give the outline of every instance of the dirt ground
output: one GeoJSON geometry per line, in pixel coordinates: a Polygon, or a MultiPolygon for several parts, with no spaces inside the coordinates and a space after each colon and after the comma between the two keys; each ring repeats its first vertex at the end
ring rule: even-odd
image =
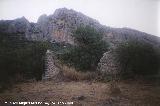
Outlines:
{"type": "MultiPolygon", "coordinates": [[[[74,81],[66,82],[60,81],[62,82],[46,81],[42,81],[38,82],[30,82],[17,84],[13,86],[13,88],[2,93],[0,93],[0,106],[16,106],[18,105],[13,105],[13,102],[41,102],[44,104],[38,105],[38,104],[35,106],[46,106],[50,105],[57,106],[63,106],[61,105],[68,106],[160,106],[160,86],[152,85],[153,84],[131,82],[133,83],[127,82],[119,82],[117,85],[121,92],[115,95],[112,95],[110,89],[110,83],[106,83],[89,81],[74,81]]],[[[28,104],[24,106],[34,106],[28,104]]]]}

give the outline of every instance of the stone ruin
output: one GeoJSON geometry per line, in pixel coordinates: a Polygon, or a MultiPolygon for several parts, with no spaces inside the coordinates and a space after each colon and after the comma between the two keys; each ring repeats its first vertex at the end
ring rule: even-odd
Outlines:
{"type": "Polygon", "coordinates": [[[56,64],[56,60],[54,54],[51,52],[53,51],[47,50],[45,58],[45,72],[43,76],[42,75],[42,80],[55,79],[57,79],[57,76],[59,76],[61,71],[60,69],[56,64]]]}
{"type": "Polygon", "coordinates": [[[114,75],[119,74],[120,66],[119,68],[120,64],[118,61],[116,57],[117,57],[116,51],[115,53],[112,49],[111,51],[109,51],[103,54],[103,57],[101,58],[99,63],[98,64],[98,70],[102,73],[108,75],[114,75]]]}

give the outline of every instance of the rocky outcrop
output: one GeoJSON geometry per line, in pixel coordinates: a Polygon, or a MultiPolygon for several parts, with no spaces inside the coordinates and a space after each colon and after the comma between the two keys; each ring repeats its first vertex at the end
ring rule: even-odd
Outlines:
{"type": "Polygon", "coordinates": [[[27,20],[23,17],[21,18],[17,18],[19,19],[14,20],[0,21],[0,31],[2,32],[3,31],[5,33],[25,33],[26,32],[28,27],[29,27],[30,23],[27,21],[29,20],[27,20]]]}
{"type": "Polygon", "coordinates": [[[77,27],[82,26],[86,26],[88,25],[93,27],[98,30],[103,27],[103,26],[99,24],[99,22],[82,14],[71,9],[72,10],[69,10],[65,8],[60,8],[62,9],[57,9],[54,13],[54,14],[48,16],[46,15],[45,14],[40,16],[37,22],[38,23],[29,23],[24,17],[17,19],[14,20],[0,21],[0,32],[9,33],[23,33],[25,37],[29,40],[47,41],[62,42],[68,43],[70,44],[74,44],[74,39],[72,36],[73,32],[77,27]]]}
{"type": "Polygon", "coordinates": [[[63,42],[71,44],[75,43],[73,35],[73,31],[77,29],[77,27],[82,26],[89,26],[93,27],[99,31],[103,32],[103,40],[104,40],[110,43],[111,47],[113,47],[122,42],[124,42],[128,40],[138,40],[150,43],[157,46],[158,47],[160,47],[160,38],[152,35],[135,30],[127,28],[111,28],[100,24],[98,21],[91,18],[79,12],[77,12],[71,9],[64,8],[60,8],[55,11],[54,14],[50,15],[41,15],[38,20],[37,23],[31,23],[26,19],[24,17],[13,20],[9,20],[3,21],[5,20],[0,21],[0,32],[7,33],[15,33],[20,34],[24,36],[29,40],[47,41],[54,42],[63,42]]]}
{"type": "Polygon", "coordinates": [[[0,21],[0,33],[6,33],[12,35],[14,34],[23,36],[27,39],[30,40],[44,40],[44,36],[43,38],[41,32],[42,32],[40,28],[38,27],[36,23],[30,23],[25,17],[21,17],[23,18],[19,18],[14,20],[9,20],[3,21],[5,20],[0,21]]]}
{"type": "Polygon", "coordinates": [[[60,8],[62,9],[57,9],[53,15],[48,15],[50,16],[43,15],[39,18],[37,23],[40,27],[45,36],[48,36],[49,40],[59,42],[63,42],[67,43],[74,44],[74,38],[72,36],[73,32],[77,27],[82,26],[86,26],[88,25],[93,26],[97,29],[103,26],[99,24],[98,21],[95,20],[86,16],[81,13],[77,12],[73,10],[69,10],[65,8],[60,8]]]}
{"type": "Polygon", "coordinates": [[[152,45],[156,48],[160,48],[160,38],[156,36],[148,34],[144,32],[142,32],[128,28],[111,28],[107,27],[109,28],[106,27],[104,31],[104,34],[103,39],[108,42],[110,43],[111,47],[112,48],[118,45],[123,42],[130,41],[135,40],[133,41],[138,41],[148,43],[152,45]]]}

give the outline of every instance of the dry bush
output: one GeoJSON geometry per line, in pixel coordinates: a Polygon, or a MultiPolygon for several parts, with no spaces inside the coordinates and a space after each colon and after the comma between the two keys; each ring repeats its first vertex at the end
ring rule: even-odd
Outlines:
{"type": "Polygon", "coordinates": [[[63,71],[64,78],[65,77],[71,80],[76,81],[87,80],[91,80],[95,78],[96,74],[95,72],[81,72],[76,70],[75,68],[66,66],[67,65],[61,65],[61,68],[63,71]]]}

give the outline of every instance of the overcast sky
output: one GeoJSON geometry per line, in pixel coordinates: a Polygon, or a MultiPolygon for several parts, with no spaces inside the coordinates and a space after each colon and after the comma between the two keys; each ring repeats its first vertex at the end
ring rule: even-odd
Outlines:
{"type": "Polygon", "coordinates": [[[24,16],[31,22],[36,22],[39,16],[43,14],[48,14],[46,15],[53,14],[55,10],[55,9],[64,7],[78,11],[83,13],[88,16],[89,16],[99,21],[101,24],[113,27],[128,27],[142,31],[155,35],[160,36],[160,20],[157,19],[160,19],[160,0],[0,0],[0,19],[6,20],[9,19],[13,19],[24,16]]]}

